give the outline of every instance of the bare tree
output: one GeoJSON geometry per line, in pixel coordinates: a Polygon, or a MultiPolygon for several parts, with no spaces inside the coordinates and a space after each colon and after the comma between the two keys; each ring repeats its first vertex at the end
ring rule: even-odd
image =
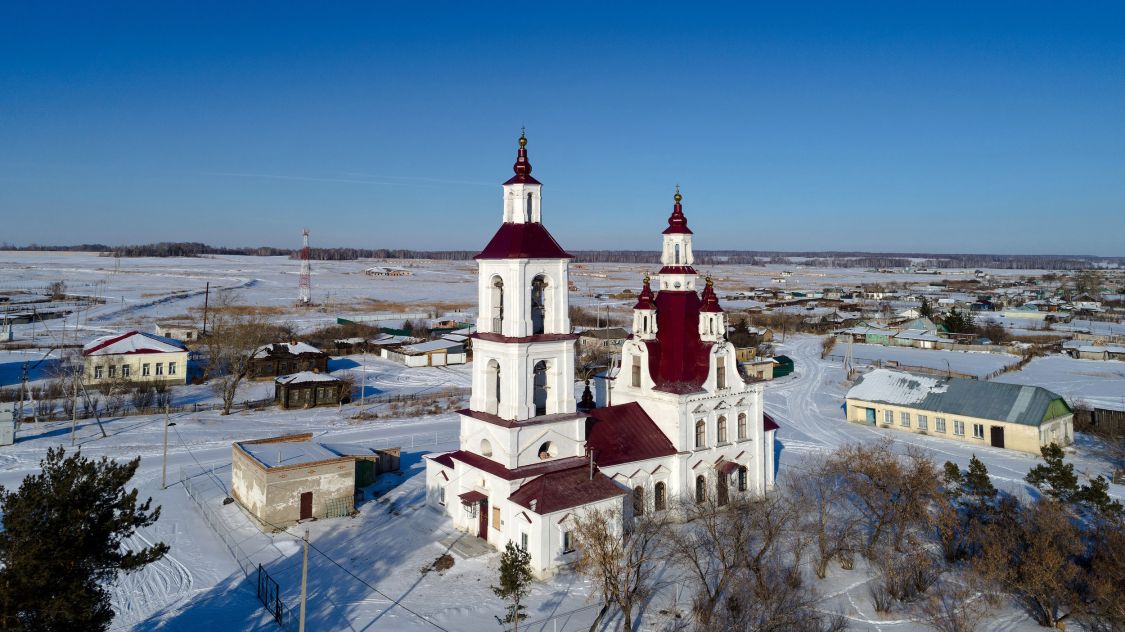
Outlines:
{"type": "Polygon", "coordinates": [[[850,567],[860,521],[859,515],[847,500],[847,490],[843,477],[838,470],[834,461],[827,456],[814,456],[804,462],[802,470],[784,480],[784,493],[790,497],[795,505],[802,508],[798,524],[800,530],[809,535],[815,544],[816,556],[813,567],[817,577],[822,579],[826,576],[829,563],[836,558],[845,566],[850,567]]]}
{"type": "Polygon", "coordinates": [[[818,609],[818,598],[815,592],[803,582],[798,566],[778,556],[763,564],[759,577],[746,572],[739,573],[730,584],[729,594],[717,610],[711,623],[700,628],[709,632],[744,630],[756,632],[840,632],[847,629],[847,620],[838,614],[827,614],[818,609]]]}
{"type": "Polygon", "coordinates": [[[265,344],[276,341],[276,337],[279,333],[278,328],[270,325],[264,315],[252,309],[241,309],[236,304],[236,296],[232,291],[220,292],[216,300],[216,307],[212,310],[206,349],[207,365],[205,371],[209,377],[212,389],[222,401],[222,415],[228,415],[234,403],[238,387],[250,371],[254,353],[265,344]]]}
{"type": "Polygon", "coordinates": [[[605,604],[590,629],[597,630],[611,603],[622,610],[624,632],[633,631],[633,612],[636,605],[652,593],[654,574],[664,554],[667,529],[666,512],[650,512],[634,517],[631,529],[625,532],[624,515],[620,509],[599,509],[586,512],[574,518],[574,527],[579,557],[575,564],[576,571],[592,581],[605,604]]]}
{"type": "Polygon", "coordinates": [[[1125,584],[1122,580],[1125,575],[1125,525],[1119,520],[1107,520],[1097,525],[1088,570],[1085,574],[1086,600],[1077,616],[1093,632],[1120,632],[1125,629],[1125,584]]]}
{"type": "Polygon", "coordinates": [[[739,570],[747,570],[745,542],[750,536],[745,508],[722,508],[711,498],[701,502],[684,498],[676,503],[685,520],[682,530],[670,543],[670,559],[686,571],[691,578],[697,593],[693,603],[693,613],[698,626],[710,626],[715,608],[739,570]]]}
{"type": "Polygon", "coordinates": [[[928,598],[922,602],[921,609],[927,623],[938,632],[974,632],[987,610],[984,600],[978,592],[965,585],[946,582],[934,589],[928,598]]]}

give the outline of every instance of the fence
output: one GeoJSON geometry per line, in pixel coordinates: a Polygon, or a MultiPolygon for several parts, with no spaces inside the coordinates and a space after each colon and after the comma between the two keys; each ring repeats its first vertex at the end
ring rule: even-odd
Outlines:
{"type": "Polygon", "coordinates": [[[252,574],[256,574],[257,584],[257,596],[269,613],[285,632],[291,632],[297,629],[297,624],[291,608],[281,599],[278,583],[270,578],[260,563],[255,563],[240,544],[214,506],[219,501],[214,496],[208,498],[207,492],[214,490],[216,486],[223,490],[225,499],[225,488],[213,470],[184,468],[181,472],[181,481],[188,495],[198,508],[202,517],[212,531],[219,537],[248,580],[252,574]]]}
{"type": "MultiPolygon", "coordinates": [[[[524,621],[519,624],[519,629],[528,632],[572,632],[588,630],[602,608],[602,604],[595,603],[590,605],[536,620],[524,621]]],[[[605,624],[612,620],[613,610],[611,609],[603,620],[602,629],[605,629],[605,624]]],[[[504,628],[504,632],[514,632],[514,627],[504,628]]]]}
{"type": "MultiPolygon", "coordinates": [[[[920,373],[938,376],[946,376],[977,380],[979,376],[946,369],[941,369],[903,364],[896,361],[851,357],[850,362],[854,365],[870,365],[878,367],[882,367],[893,368],[909,372],[920,373]]],[[[835,354],[825,355],[825,359],[838,362],[844,362],[845,355],[835,354]]]]}

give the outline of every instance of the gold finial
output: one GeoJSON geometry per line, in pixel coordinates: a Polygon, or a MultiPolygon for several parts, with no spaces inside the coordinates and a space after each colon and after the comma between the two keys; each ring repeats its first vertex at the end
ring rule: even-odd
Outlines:
{"type": "Polygon", "coordinates": [[[646,272],[643,278],[643,282],[645,286],[649,285],[650,281],[650,277],[648,273],[646,272]]]}
{"type": "Polygon", "coordinates": [[[527,142],[526,135],[525,136],[526,130],[525,126],[521,126],[521,135],[519,140],[519,144],[521,148],[526,146],[527,142]]]}
{"type": "Polygon", "coordinates": [[[706,279],[706,287],[713,287],[713,281],[711,276],[707,274],[706,279]]]}
{"type": "Polygon", "coordinates": [[[674,201],[679,204],[682,200],[682,195],[680,194],[679,185],[677,184],[676,183],[675,188],[674,201]]]}

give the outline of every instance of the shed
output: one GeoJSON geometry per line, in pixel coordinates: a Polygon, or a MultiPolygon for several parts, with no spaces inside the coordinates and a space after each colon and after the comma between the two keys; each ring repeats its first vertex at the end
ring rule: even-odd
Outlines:
{"type": "Polygon", "coordinates": [[[773,369],[773,379],[791,374],[795,368],[794,361],[786,355],[778,355],[773,358],[774,362],[773,369]]]}

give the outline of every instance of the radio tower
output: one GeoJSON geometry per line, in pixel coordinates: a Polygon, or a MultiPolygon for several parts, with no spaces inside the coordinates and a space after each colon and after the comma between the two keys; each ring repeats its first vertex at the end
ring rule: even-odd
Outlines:
{"type": "Polygon", "coordinates": [[[303,246],[300,252],[299,301],[300,306],[311,306],[311,274],[310,263],[309,232],[307,228],[303,232],[303,246]]]}

